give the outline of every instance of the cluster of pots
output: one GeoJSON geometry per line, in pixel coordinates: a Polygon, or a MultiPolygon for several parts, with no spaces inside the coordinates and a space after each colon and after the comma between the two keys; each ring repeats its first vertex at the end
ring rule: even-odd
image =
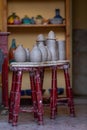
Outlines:
{"type": "Polygon", "coordinates": [[[16,62],[39,62],[54,61],[61,60],[65,60],[65,41],[61,40],[62,41],[57,41],[56,38],[55,33],[52,31],[51,30],[48,34],[48,37],[45,41],[45,39],[43,35],[44,34],[39,34],[37,38],[36,42],[31,51],[27,48],[24,48],[23,45],[19,45],[16,49],[14,53],[14,58],[16,62]]]}

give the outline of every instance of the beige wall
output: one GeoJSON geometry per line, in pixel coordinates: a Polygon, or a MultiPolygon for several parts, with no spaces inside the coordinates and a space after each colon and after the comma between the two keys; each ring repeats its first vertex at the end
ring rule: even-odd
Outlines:
{"type": "Polygon", "coordinates": [[[72,8],[73,18],[72,16],[73,20],[73,28],[78,29],[87,29],[87,0],[72,0],[72,8]]]}
{"type": "MultiPolygon", "coordinates": [[[[87,4],[87,0],[81,0],[83,1],[79,0],[72,0],[72,11],[73,17],[72,18],[73,28],[86,28],[87,30],[87,19],[86,10],[87,6],[86,8],[87,4]]],[[[0,0],[0,29],[2,29],[2,19],[1,21],[2,17],[1,13],[2,11],[2,6],[1,5],[3,0],[0,0]]],[[[24,41],[24,44],[23,41],[23,40],[19,34],[19,38],[17,39],[18,43],[20,43],[18,42],[23,43],[25,46],[26,48],[28,44],[27,41],[24,41]]],[[[36,35],[35,35],[33,39],[37,38],[36,37],[36,35]]],[[[10,13],[14,10],[10,10],[10,12],[8,13],[10,13]]],[[[25,36],[26,37],[23,32],[22,31],[23,36],[25,36]]],[[[25,15],[23,13],[21,17],[25,15]]],[[[31,40],[29,40],[29,43],[31,43],[31,40]]],[[[27,86],[28,88],[28,85],[24,85],[22,86],[27,86]]],[[[28,34],[28,38],[29,36],[30,31],[28,34]]],[[[61,87],[63,84],[60,84],[61,87]]],[[[62,15],[65,15],[62,13],[61,11],[62,15]]],[[[34,39],[33,43],[34,45],[34,41],[35,41],[34,39]]],[[[25,29],[24,33],[26,31],[25,29]]],[[[11,9],[13,9],[12,7],[11,9]]],[[[17,9],[19,9],[18,7],[17,9]]],[[[54,15],[53,13],[52,15],[54,15]]],[[[46,82],[48,82],[47,80],[46,82]]],[[[45,15],[46,17],[46,14],[45,15]]],[[[15,35],[14,36],[15,38],[15,35]]],[[[50,84],[49,85],[50,87],[50,84]]]]}
{"type": "MultiPolygon", "coordinates": [[[[2,23],[1,20],[2,22],[1,17],[1,10],[2,12],[1,4],[1,0],[0,3],[0,31],[2,27],[2,23]]],[[[1,82],[1,74],[0,76],[0,84],[1,82]]]]}
{"type": "MultiPolygon", "coordinates": [[[[30,17],[34,16],[35,18],[37,14],[41,14],[44,18],[52,18],[55,14],[55,8],[60,8],[61,12],[61,14],[64,18],[65,16],[65,12],[64,7],[65,5],[63,1],[57,1],[55,0],[55,2],[53,1],[48,2],[50,1],[48,0],[49,1],[44,1],[24,2],[22,0],[21,4],[20,1],[15,1],[15,0],[11,2],[7,1],[9,2],[8,7],[8,15],[9,15],[13,12],[15,11],[18,16],[20,16],[20,18],[23,18],[26,14],[30,17]],[[26,6],[26,10],[25,8],[26,6]],[[49,9],[50,7],[50,11],[49,9]]],[[[29,50],[31,50],[36,41],[37,35],[41,33],[43,33],[43,34],[47,39],[47,33],[52,29],[56,34],[57,39],[65,39],[65,37],[64,30],[55,28],[44,28],[46,29],[41,28],[37,29],[39,28],[34,29],[36,28],[29,29],[31,28],[28,29],[24,28],[20,28],[18,31],[18,28],[13,29],[9,28],[8,31],[10,32],[11,30],[11,35],[9,37],[9,45],[10,47],[12,38],[16,38],[16,43],[19,44],[23,44],[24,49],[25,48],[29,48],[29,50]]],[[[45,75],[44,84],[44,88],[49,88],[51,87],[50,83],[51,84],[50,76],[51,76],[50,72],[48,72],[46,71],[45,75]]],[[[29,87],[28,76],[29,75],[25,73],[23,76],[22,88],[25,89],[29,87]]],[[[62,75],[64,73],[60,72],[60,79],[61,83],[60,81],[59,84],[60,88],[62,86],[64,87],[65,85],[62,75]]],[[[11,78],[11,74],[9,74],[9,87],[11,84],[10,80],[11,78]]]]}
{"type": "Polygon", "coordinates": [[[0,31],[2,28],[2,1],[0,0],[0,31]]]}

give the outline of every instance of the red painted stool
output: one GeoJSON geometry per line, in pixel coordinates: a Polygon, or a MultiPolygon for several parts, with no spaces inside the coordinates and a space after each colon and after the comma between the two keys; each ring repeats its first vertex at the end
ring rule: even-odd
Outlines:
{"type": "Polygon", "coordinates": [[[57,87],[58,89],[57,82],[57,69],[63,69],[64,73],[65,80],[66,86],[66,97],[64,98],[63,96],[63,100],[61,97],[62,100],[61,101],[65,100],[64,99],[67,101],[70,111],[70,115],[73,116],[75,116],[74,105],[73,98],[72,89],[70,85],[70,79],[69,75],[68,70],[70,66],[69,62],[65,62],[62,64],[60,64],[52,67],[52,85],[51,89],[50,104],[51,113],[50,117],[51,115],[51,119],[54,119],[57,113],[57,105],[60,100],[59,96],[58,98],[57,87]]]}
{"type": "MultiPolygon", "coordinates": [[[[72,88],[70,86],[70,80],[68,71],[69,67],[69,61],[52,61],[48,62],[42,62],[38,64],[38,63],[25,62],[21,63],[15,63],[17,62],[11,63],[10,67],[11,71],[13,71],[12,85],[10,95],[9,113],[9,122],[11,122],[13,126],[17,125],[18,118],[18,114],[20,109],[20,95],[21,89],[22,77],[23,71],[25,71],[29,72],[30,77],[30,81],[32,93],[33,109],[31,111],[29,110],[26,112],[34,112],[34,117],[38,119],[38,123],[41,124],[43,124],[43,109],[42,94],[43,84],[44,72],[45,68],[51,68],[52,72],[52,87],[50,100],[51,118],[54,119],[56,114],[57,114],[57,104],[59,100],[59,97],[57,95],[57,69],[63,69],[64,71],[66,87],[66,98],[68,105],[70,109],[70,113],[73,117],[75,115],[74,108],[73,98],[72,93],[72,88]]],[[[24,111],[23,109],[22,111],[24,111]]]]}
{"type": "MultiPolygon", "coordinates": [[[[12,70],[13,72],[12,81],[12,85],[10,93],[10,97],[9,110],[9,123],[12,123],[13,126],[16,126],[18,121],[18,116],[20,109],[20,97],[21,87],[22,79],[23,71],[25,71],[29,72],[30,78],[31,87],[32,93],[33,109],[29,110],[26,110],[26,112],[34,112],[34,117],[38,119],[38,122],[40,125],[43,124],[43,109],[42,98],[41,83],[41,77],[40,79],[41,75],[40,77],[41,73],[41,69],[39,67],[35,67],[37,68],[30,66],[32,65],[28,66],[27,66],[24,64],[21,65],[19,64],[14,63],[10,65],[11,72],[12,70]]],[[[25,112],[25,110],[20,110],[23,111],[25,112]]]]}

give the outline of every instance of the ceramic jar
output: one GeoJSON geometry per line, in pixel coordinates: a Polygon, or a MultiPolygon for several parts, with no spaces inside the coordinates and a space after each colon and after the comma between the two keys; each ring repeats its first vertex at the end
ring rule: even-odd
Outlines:
{"type": "Polygon", "coordinates": [[[56,37],[55,33],[51,30],[48,34],[48,38],[46,39],[56,39],[56,37]]]}
{"type": "Polygon", "coordinates": [[[31,20],[26,14],[23,19],[22,17],[22,23],[25,24],[31,24],[31,20]]]}
{"type": "Polygon", "coordinates": [[[62,16],[60,14],[60,9],[55,9],[55,14],[54,18],[50,19],[50,23],[53,24],[63,24],[64,18],[62,18],[62,16]]]}
{"type": "Polygon", "coordinates": [[[8,18],[7,20],[8,24],[20,24],[21,22],[20,17],[17,15],[16,14],[14,11],[8,18]]]}
{"type": "Polygon", "coordinates": [[[52,59],[52,61],[57,61],[58,59],[58,45],[56,43],[56,36],[54,32],[52,31],[51,30],[48,34],[48,39],[46,40],[46,44],[48,48],[51,53],[52,59]]]}
{"type": "Polygon", "coordinates": [[[26,61],[29,62],[30,60],[30,52],[28,48],[25,48],[26,54],[26,61]]]}
{"type": "Polygon", "coordinates": [[[45,39],[43,34],[39,34],[37,37],[36,41],[38,42],[43,41],[41,42],[45,42],[45,39]]]}
{"type": "Polygon", "coordinates": [[[58,59],[58,45],[56,44],[56,40],[54,39],[47,39],[46,44],[47,42],[47,46],[49,50],[51,53],[52,57],[52,61],[57,61],[58,59]]]}
{"type": "Polygon", "coordinates": [[[65,60],[66,55],[65,52],[66,54],[65,49],[65,41],[63,40],[58,40],[57,42],[59,50],[58,48],[59,58],[59,60],[65,60]]]}
{"type": "Polygon", "coordinates": [[[14,62],[15,61],[14,56],[14,52],[16,49],[16,40],[14,39],[12,39],[11,45],[9,51],[9,63],[14,62]]]}
{"type": "Polygon", "coordinates": [[[26,52],[22,45],[19,45],[16,49],[14,53],[14,57],[16,62],[25,62],[26,60],[26,52]]]}
{"type": "Polygon", "coordinates": [[[39,42],[39,40],[37,43],[42,55],[42,62],[49,60],[48,59],[48,54],[47,49],[44,45],[44,42],[42,41],[39,42]]]}
{"type": "Polygon", "coordinates": [[[37,15],[36,18],[35,23],[38,24],[42,24],[43,22],[43,17],[41,15],[37,15]]]}
{"type": "Polygon", "coordinates": [[[47,57],[47,61],[51,61],[52,60],[52,56],[51,52],[47,46],[45,46],[47,50],[48,56],[47,57]]]}
{"type": "Polygon", "coordinates": [[[33,48],[30,52],[30,61],[33,62],[41,62],[42,60],[42,55],[40,50],[38,46],[35,44],[33,48]]]}

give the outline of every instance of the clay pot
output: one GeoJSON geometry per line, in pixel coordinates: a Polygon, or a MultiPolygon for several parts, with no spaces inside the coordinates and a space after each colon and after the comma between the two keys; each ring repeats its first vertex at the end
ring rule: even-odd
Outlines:
{"type": "Polygon", "coordinates": [[[42,41],[38,42],[38,46],[41,52],[42,56],[42,60],[43,62],[48,60],[47,56],[48,58],[48,54],[47,49],[44,45],[44,42],[40,42],[42,41]]]}
{"type": "Polygon", "coordinates": [[[43,35],[44,34],[40,34],[37,36],[37,40],[38,42],[43,41],[44,43],[45,39],[43,35]]]}
{"type": "Polygon", "coordinates": [[[48,34],[48,39],[56,39],[55,33],[52,31],[51,30],[48,34]]]}
{"type": "Polygon", "coordinates": [[[12,39],[12,41],[9,51],[9,63],[14,62],[15,61],[14,56],[14,52],[16,49],[16,40],[14,39],[12,39]]]}
{"type": "Polygon", "coordinates": [[[25,48],[26,54],[26,61],[29,62],[30,60],[30,52],[28,48],[25,48]]]}
{"type": "Polygon", "coordinates": [[[63,40],[59,40],[57,41],[58,47],[59,59],[60,60],[65,60],[66,55],[65,52],[66,54],[65,49],[65,41],[63,40]]]}
{"type": "Polygon", "coordinates": [[[41,62],[42,60],[42,55],[40,50],[38,46],[35,44],[33,48],[30,52],[30,61],[33,62],[41,62]]]}
{"type": "Polygon", "coordinates": [[[45,46],[47,50],[48,56],[47,57],[47,61],[51,61],[52,59],[52,55],[48,47],[46,46],[45,46]]]}
{"type": "Polygon", "coordinates": [[[56,40],[54,39],[47,39],[46,43],[48,48],[51,53],[52,57],[52,61],[57,61],[58,59],[58,45],[56,44],[56,40]]]}
{"type": "Polygon", "coordinates": [[[22,45],[19,45],[16,49],[14,53],[14,57],[16,62],[25,62],[27,57],[26,56],[26,52],[22,45]]]}

